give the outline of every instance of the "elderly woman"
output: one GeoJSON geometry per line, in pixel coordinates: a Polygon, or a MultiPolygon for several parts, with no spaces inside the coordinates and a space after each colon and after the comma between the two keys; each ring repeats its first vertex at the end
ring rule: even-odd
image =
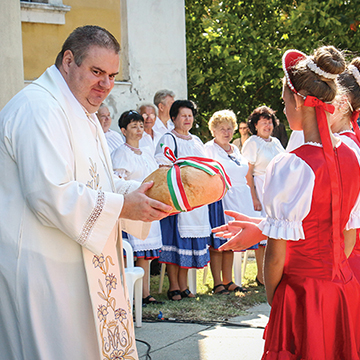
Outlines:
{"type": "MultiPolygon", "coordinates": [[[[136,180],[140,182],[144,180],[150,173],[156,170],[158,166],[154,158],[152,150],[148,147],[139,148],[139,142],[142,137],[144,130],[144,119],[138,112],[131,110],[123,113],[120,117],[118,124],[120,129],[126,140],[124,144],[120,145],[111,155],[114,172],[120,177],[126,180],[136,180]]],[[[149,294],[149,261],[159,257],[159,251],[162,245],[160,225],[159,221],[154,221],[151,225],[150,233],[145,240],[141,240],[127,233],[128,242],[132,245],[137,261],[137,266],[143,267],[145,274],[143,280],[143,304],[156,304],[161,303],[149,294]]]]}
{"type": "MultiPolygon", "coordinates": [[[[254,206],[254,210],[259,211],[259,216],[265,217],[265,211],[262,204],[263,198],[263,186],[265,175],[265,171],[267,166],[274,157],[278,154],[285,151],[279,140],[271,135],[276,124],[275,111],[266,106],[262,106],[255,109],[248,118],[248,125],[251,133],[256,136],[251,136],[245,143],[242,150],[242,154],[247,160],[249,164],[249,169],[246,176],[248,185],[249,185],[254,206]]],[[[259,249],[255,252],[256,256],[258,271],[256,280],[259,286],[264,283],[263,276],[263,263],[266,241],[260,243],[259,249]]]]}
{"type": "MultiPolygon", "coordinates": [[[[231,180],[232,186],[221,201],[210,205],[210,219],[212,227],[219,226],[233,219],[229,216],[224,214],[223,209],[240,212],[252,217],[257,215],[254,210],[249,186],[247,185],[246,176],[248,169],[248,162],[240,153],[239,149],[230,142],[237,127],[236,116],[231,110],[223,110],[214,113],[210,120],[208,125],[211,133],[214,139],[205,144],[205,149],[207,157],[211,158],[221,163],[231,180]]],[[[211,236],[210,244],[210,260],[211,270],[214,281],[214,287],[213,292],[216,294],[227,294],[231,291],[246,291],[232,282],[232,268],[234,255],[232,251],[218,251],[218,248],[228,240],[211,236]]]]}
{"type": "Polygon", "coordinates": [[[240,153],[245,142],[251,135],[248,125],[246,121],[241,121],[239,124],[238,132],[239,130],[240,137],[236,139],[231,143],[235,145],[236,145],[240,151],[240,153]]]}
{"type": "MultiPolygon", "coordinates": [[[[170,285],[167,293],[169,300],[180,300],[185,297],[194,297],[187,287],[187,273],[189,268],[204,268],[210,260],[208,248],[208,242],[211,231],[208,214],[208,206],[204,206],[194,210],[167,217],[161,224],[163,243],[160,255],[159,262],[167,264],[167,269],[170,285]]],[[[155,153],[155,158],[161,166],[172,166],[171,162],[164,154],[162,145],[169,147],[173,152],[176,157],[193,156],[205,157],[204,145],[199,138],[189,133],[190,129],[192,128],[196,111],[195,104],[188,100],[177,100],[172,105],[170,111],[170,115],[175,127],[172,131],[163,135],[158,144],[155,153]]]]}
{"type": "Polygon", "coordinates": [[[162,134],[153,129],[156,119],[156,109],[154,105],[149,103],[140,105],[138,113],[143,116],[144,122],[144,130],[143,135],[139,142],[140,148],[147,146],[151,148],[153,153],[155,153],[156,146],[162,134]]]}

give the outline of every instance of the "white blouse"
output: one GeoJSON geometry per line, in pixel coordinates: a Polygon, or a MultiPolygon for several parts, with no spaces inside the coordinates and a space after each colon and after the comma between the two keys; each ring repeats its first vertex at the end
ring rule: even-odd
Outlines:
{"type": "MultiPolygon", "coordinates": [[[[158,168],[158,166],[153,156],[152,149],[148,147],[141,148],[142,154],[137,154],[126,145],[122,143],[111,155],[114,172],[126,180],[132,180],[143,181],[147,176],[158,168]]],[[[160,223],[159,221],[152,221],[149,234],[145,240],[141,240],[130,234],[128,234],[128,240],[135,251],[142,251],[160,249],[162,245],[162,241],[160,223]]]]}
{"type": "Polygon", "coordinates": [[[264,175],[267,166],[270,162],[276,155],[285,151],[283,147],[278,139],[274,137],[270,137],[270,141],[267,141],[257,135],[253,135],[248,139],[245,142],[242,149],[242,155],[246,158],[249,163],[254,165],[254,171],[253,176],[259,176],[264,175]]]}
{"type": "MultiPolygon", "coordinates": [[[[275,157],[269,165],[266,170],[264,189],[264,202],[266,217],[258,226],[266,236],[276,239],[293,240],[305,239],[302,223],[303,219],[307,216],[310,211],[315,180],[315,174],[309,165],[303,160],[294,154],[284,153],[275,157]]],[[[360,228],[360,196],[359,196],[352,210],[346,229],[360,228]]],[[[341,142],[336,145],[339,146],[341,142]]]]}
{"type": "MultiPolygon", "coordinates": [[[[232,186],[225,195],[222,201],[224,210],[230,210],[240,212],[251,217],[258,216],[254,210],[250,189],[248,185],[245,177],[248,171],[248,162],[241,154],[239,150],[236,146],[232,145],[233,153],[229,154],[212,140],[205,144],[205,149],[207,157],[211,158],[219,162],[224,168],[231,181],[232,186]]],[[[226,222],[233,220],[232,217],[225,215],[226,222]]]]}
{"type": "Polygon", "coordinates": [[[141,148],[142,153],[139,155],[135,154],[129,147],[122,143],[117,149],[112,152],[111,156],[114,172],[122,178],[128,180],[132,180],[143,181],[147,176],[158,168],[158,166],[152,154],[151,148],[147,147],[141,148]]]}

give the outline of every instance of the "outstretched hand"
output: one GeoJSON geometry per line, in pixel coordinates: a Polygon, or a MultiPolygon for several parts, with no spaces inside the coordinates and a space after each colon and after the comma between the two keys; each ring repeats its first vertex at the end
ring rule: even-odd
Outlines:
{"type": "Polygon", "coordinates": [[[245,215],[236,212],[230,211],[225,211],[225,215],[226,214],[235,218],[235,221],[231,221],[227,224],[218,227],[211,230],[219,237],[230,238],[230,240],[221,246],[219,250],[223,251],[230,250],[244,250],[258,243],[263,240],[266,240],[267,238],[256,225],[263,219],[259,218],[251,218],[245,215]]]}
{"type": "Polygon", "coordinates": [[[259,224],[263,219],[264,218],[254,217],[250,217],[241,213],[229,210],[224,210],[225,214],[229,216],[234,218],[234,220],[239,221],[251,222],[252,223],[259,224]]]}
{"type": "Polygon", "coordinates": [[[152,187],[154,181],[150,181],[141,185],[138,189],[124,196],[124,202],[120,217],[125,219],[138,220],[149,222],[162,219],[169,215],[172,210],[172,207],[156,200],[152,199],[145,195],[145,192],[152,187]]]}

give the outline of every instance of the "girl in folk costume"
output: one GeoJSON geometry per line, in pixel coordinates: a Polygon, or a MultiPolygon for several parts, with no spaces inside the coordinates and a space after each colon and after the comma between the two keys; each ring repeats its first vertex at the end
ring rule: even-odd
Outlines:
{"type": "MultiPolygon", "coordinates": [[[[122,179],[129,180],[143,181],[147,176],[158,168],[158,166],[153,156],[153,150],[149,147],[143,147],[139,150],[139,141],[142,137],[144,130],[144,119],[137,111],[126,111],[120,117],[118,125],[126,139],[125,143],[119,146],[111,155],[114,172],[122,179]]],[[[155,221],[151,223],[150,233],[145,240],[141,240],[131,234],[127,234],[127,238],[134,250],[134,254],[137,258],[137,266],[143,267],[145,274],[143,280],[143,304],[160,304],[150,295],[149,272],[149,261],[159,257],[159,251],[162,245],[160,222],[155,221]]]]}
{"type": "MultiPolygon", "coordinates": [[[[234,236],[223,248],[242,248],[264,237],[269,238],[265,256],[265,283],[268,301],[272,307],[269,321],[265,334],[265,346],[263,360],[276,359],[292,360],[299,359],[314,360],[359,359],[360,337],[356,327],[360,320],[358,301],[360,297],[360,285],[354,276],[347,259],[351,252],[356,228],[360,225],[360,205],[358,199],[360,187],[360,166],[354,151],[330,133],[326,115],[334,111],[333,101],[337,93],[336,77],[345,70],[345,62],[340,52],[332,46],[318,48],[311,57],[296,50],[288,50],[283,57],[284,78],[283,95],[286,115],[292,130],[304,130],[305,144],[289,153],[279,155],[268,165],[264,187],[264,205],[267,217],[257,225],[253,222],[236,221],[218,229],[222,236],[234,236]],[[246,234],[253,236],[252,242],[246,234]]],[[[238,219],[245,220],[240,214],[238,219]]]]}
{"type": "MultiPolygon", "coordinates": [[[[360,159],[360,131],[357,122],[360,111],[360,58],[356,57],[343,73],[338,76],[338,81],[343,91],[342,95],[337,97],[336,101],[334,102],[335,108],[335,112],[330,118],[331,131],[342,139],[341,140],[354,150],[360,159]]],[[[359,282],[360,280],[360,241],[359,232],[357,232],[356,243],[352,252],[348,260],[353,271],[359,282]]]]}

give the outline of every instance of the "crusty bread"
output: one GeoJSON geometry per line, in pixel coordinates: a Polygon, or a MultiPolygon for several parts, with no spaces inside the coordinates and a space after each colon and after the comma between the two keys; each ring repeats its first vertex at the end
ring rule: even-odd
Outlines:
{"type": "MultiPolygon", "coordinates": [[[[209,204],[218,200],[223,195],[223,182],[220,175],[212,176],[200,169],[190,166],[182,166],[180,169],[181,178],[189,204],[193,207],[209,204]]],[[[149,175],[143,182],[154,181],[153,186],[145,194],[150,197],[169,205],[173,206],[173,211],[176,212],[170,194],[167,183],[167,172],[169,171],[169,167],[161,167],[149,175]]]]}

